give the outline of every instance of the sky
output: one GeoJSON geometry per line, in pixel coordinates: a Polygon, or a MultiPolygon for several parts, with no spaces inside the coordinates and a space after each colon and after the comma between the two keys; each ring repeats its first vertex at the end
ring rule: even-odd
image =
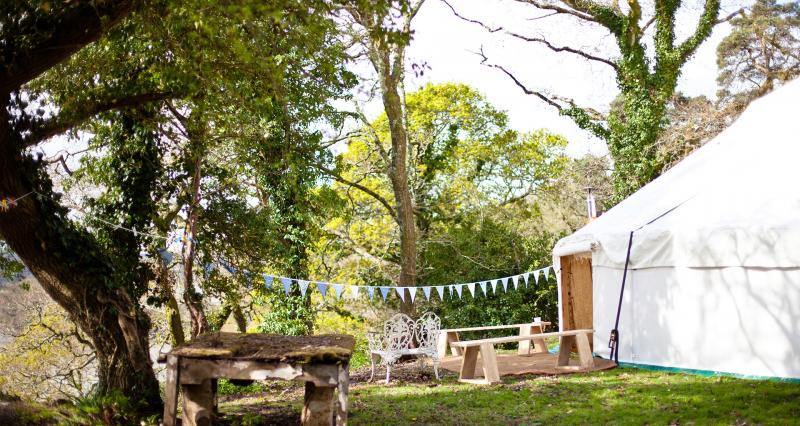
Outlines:
{"type": "MultiPolygon", "coordinates": [[[[409,63],[426,63],[430,67],[421,78],[408,71],[406,82],[408,92],[427,83],[463,82],[479,90],[493,105],[508,112],[512,129],[524,131],[546,128],[569,139],[568,154],[578,157],[588,152],[599,154],[607,152],[605,144],[574,125],[570,119],[559,116],[556,110],[530,95],[526,95],[500,70],[481,65],[481,58],[475,53],[483,48],[489,60],[510,70],[530,88],[573,98],[581,105],[605,111],[618,92],[611,68],[605,64],[590,62],[573,54],[553,52],[544,47],[511,38],[500,31],[491,33],[478,25],[461,20],[440,0],[426,0],[413,23],[414,36],[407,57],[409,63]]],[[[576,47],[599,56],[614,58],[618,53],[610,34],[568,17],[549,17],[531,20],[545,13],[513,0],[450,0],[450,4],[463,16],[481,21],[494,28],[500,26],[528,36],[544,36],[555,44],[576,47]]],[[[677,89],[688,95],[702,95],[713,97],[716,91],[716,46],[730,31],[730,26],[724,23],[717,26],[710,38],[702,45],[691,61],[684,66],[677,89]]],[[[688,36],[699,16],[699,6],[691,4],[679,14],[677,33],[679,38],[688,36]]],[[[723,4],[721,17],[737,9],[741,5],[723,4]]]]}

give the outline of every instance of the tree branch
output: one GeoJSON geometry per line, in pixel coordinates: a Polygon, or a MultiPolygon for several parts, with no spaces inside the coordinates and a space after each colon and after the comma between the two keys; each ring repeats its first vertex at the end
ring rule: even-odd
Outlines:
{"type": "Polygon", "coordinates": [[[588,60],[597,61],[612,67],[614,70],[618,70],[618,66],[612,61],[608,59],[596,56],[580,50],[566,46],[555,46],[544,38],[534,37],[529,37],[519,34],[511,32],[506,32],[507,34],[519,39],[530,42],[541,43],[554,52],[569,52],[580,56],[588,60]]]}
{"type": "Polygon", "coordinates": [[[397,220],[397,213],[393,206],[383,197],[371,189],[356,182],[354,182],[344,178],[333,170],[317,163],[314,166],[335,180],[346,185],[353,187],[371,196],[385,207],[394,220],[397,220]]]}
{"type": "Polygon", "coordinates": [[[27,147],[33,146],[45,140],[63,133],[75,126],[87,120],[100,113],[116,109],[140,105],[151,102],[163,100],[173,96],[169,93],[161,92],[134,95],[126,98],[111,99],[111,100],[82,105],[75,111],[64,113],[63,112],[52,118],[39,123],[33,124],[29,135],[24,138],[24,145],[27,147]]]}

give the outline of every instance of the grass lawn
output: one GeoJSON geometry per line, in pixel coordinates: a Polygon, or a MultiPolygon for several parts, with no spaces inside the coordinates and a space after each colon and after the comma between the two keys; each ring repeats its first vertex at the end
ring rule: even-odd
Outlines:
{"type": "MultiPolygon", "coordinates": [[[[402,367],[423,379],[404,380],[402,372],[389,386],[379,383],[366,383],[363,371],[354,372],[351,388],[350,425],[437,425],[633,424],[800,424],[800,384],[738,379],[725,377],[708,377],[625,368],[594,373],[554,377],[505,377],[503,385],[479,386],[458,383],[451,373],[440,382],[429,380],[412,364],[402,367]]],[[[289,424],[298,422],[302,398],[302,387],[274,382],[257,395],[225,397],[220,410],[228,415],[229,424],[289,424]]]]}

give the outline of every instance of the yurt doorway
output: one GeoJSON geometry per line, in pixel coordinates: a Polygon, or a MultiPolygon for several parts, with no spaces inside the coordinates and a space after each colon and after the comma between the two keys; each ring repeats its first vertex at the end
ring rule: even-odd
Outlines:
{"type": "Polygon", "coordinates": [[[580,253],[572,256],[564,256],[560,257],[561,271],[561,317],[563,330],[586,329],[593,329],[593,297],[591,253],[580,253]]]}

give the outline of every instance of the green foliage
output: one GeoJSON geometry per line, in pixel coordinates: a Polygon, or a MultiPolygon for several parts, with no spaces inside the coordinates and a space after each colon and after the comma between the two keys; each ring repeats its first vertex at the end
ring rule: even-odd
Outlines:
{"type": "Polygon", "coordinates": [[[366,333],[372,330],[368,322],[362,318],[351,315],[341,315],[341,311],[327,311],[317,315],[316,321],[314,326],[315,334],[347,334],[353,336],[356,342],[353,354],[350,361],[350,370],[359,368],[370,364],[369,350],[366,333]]]}
{"type": "Polygon", "coordinates": [[[15,258],[13,253],[10,249],[5,241],[0,240],[0,280],[7,280],[11,281],[20,278],[22,273],[24,270],[24,266],[20,261],[15,258]]]}
{"type": "MultiPolygon", "coordinates": [[[[451,226],[432,237],[440,243],[427,245],[421,256],[426,269],[426,284],[448,284],[456,282],[475,282],[517,274],[552,264],[551,249],[558,237],[543,230],[540,235],[526,235],[514,228],[514,222],[504,223],[497,218],[481,217],[475,215],[451,226]]],[[[492,293],[491,285],[487,286],[488,296],[476,284],[476,296],[472,297],[465,289],[462,299],[446,295],[443,302],[438,301],[438,295],[434,297],[432,307],[442,319],[444,328],[512,324],[532,321],[535,316],[557,324],[557,296],[555,279],[552,273],[549,281],[541,277],[537,285],[532,275],[527,288],[522,280],[517,290],[509,280],[508,292],[503,292],[502,285],[498,285],[496,293],[492,293]]],[[[423,312],[426,308],[422,302],[418,311],[423,312]]],[[[489,332],[482,334],[487,336],[498,334],[489,332]]],[[[532,224],[530,220],[521,223],[532,224]]]]}

